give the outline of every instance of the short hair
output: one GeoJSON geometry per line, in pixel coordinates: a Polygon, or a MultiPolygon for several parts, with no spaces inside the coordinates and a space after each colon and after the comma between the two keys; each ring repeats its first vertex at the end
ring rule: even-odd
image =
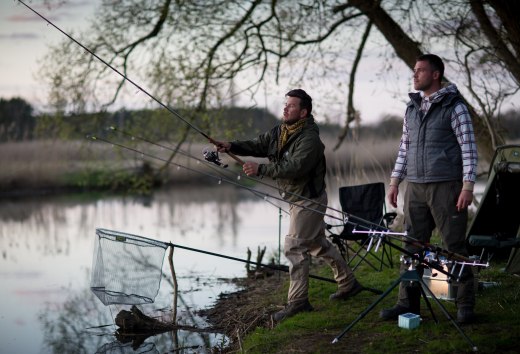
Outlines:
{"type": "Polygon", "coordinates": [[[444,65],[442,60],[439,56],[432,54],[424,54],[417,57],[416,61],[427,61],[430,65],[434,71],[439,71],[440,75],[439,79],[441,83],[442,82],[444,71],[444,65]]]}
{"type": "Polygon", "coordinates": [[[307,115],[310,115],[312,111],[312,99],[304,90],[300,89],[294,89],[289,91],[286,95],[286,97],[295,97],[300,98],[300,108],[303,109],[307,109],[307,115]]]}

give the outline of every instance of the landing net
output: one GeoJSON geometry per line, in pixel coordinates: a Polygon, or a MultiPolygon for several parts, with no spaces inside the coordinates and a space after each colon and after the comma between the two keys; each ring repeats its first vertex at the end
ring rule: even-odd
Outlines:
{"type": "Polygon", "coordinates": [[[158,293],[162,274],[162,268],[164,257],[168,244],[163,242],[125,233],[97,228],[90,284],[91,290],[101,301],[105,305],[116,304],[135,305],[153,303],[158,293]]]}

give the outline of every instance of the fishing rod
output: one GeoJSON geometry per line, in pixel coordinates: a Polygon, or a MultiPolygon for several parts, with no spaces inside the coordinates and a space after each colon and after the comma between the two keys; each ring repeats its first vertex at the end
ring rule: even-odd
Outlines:
{"type": "MultiPolygon", "coordinates": [[[[221,176],[217,176],[209,173],[192,168],[183,165],[148,153],[107,139],[93,135],[87,135],[87,138],[94,141],[99,141],[122,148],[147,157],[161,161],[167,164],[182,168],[190,172],[194,172],[213,179],[217,179],[219,184],[223,182],[248,190],[259,197],[265,199],[270,198],[290,204],[296,204],[285,200],[281,197],[277,197],[265,192],[261,192],[245,185],[239,183],[234,180],[221,176]]],[[[323,215],[338,220],[342,221],[345,219],[333,215],[325,214],[327,213],[308,207],[299,205],[297,206],[323,215]]]]}
{"type": "MultiPolygon", "coordinates": [[[[217,145],[217,141],[212,138],[199,128],[187,120],[179,113],[155,97],[134,81],[114,67],[109,63],[100,57],[87,47],[63,30],[48,19],[21,0],[17,0],[34,13],[68,38],[94,57],[113,71],[119,75],[153,100],[183,122],[206,138],[211,144],[217,145]]],[[[227,151],[225,152],[242,166],[244,161],[231,152],[227,151]]],[[[304,197],[300,196],[298,197],[302,198],[304,197]]],[[[313,201],[308,199],[307,199],[309,201],[313,201]]],[[[342,211],[334,210],[340,212],[342,211]]]]}
{"type": "MultiPolygon", "coordinates": [[[[148,139],[131,133],[122,129],[113,126],[107,127],[107,131],[114,131],[129,137],[133,140],[137,139],[153,145],[165,150],[178,152],[182,155],[190,158],[200,163],[204,163],[210,168],[214,171],[223,176],[223,171],[230,174],[234,172],[229,171],[231,170],[226,169],[227,165],[223,165],[220,161],[215,161],[206,157],[206,154],[204,154],[205,158],[204,160],[192,155],[189,153],[181,149],[175,149],[163,144],[152,141],[148,139]],[[206,163],[208,162],[213,162],[210,164],[206,163]],[[220,166],[216,167],[215,165],[220,166]]],[[[263,200],[274,206],[281,209],[284,213],[289,214],[287,210],[283,209],[279,206],[268,200],[263,200]]],[[[236,179],[240,179],[243,177],[260,182],[259,180],[250,177],[246,175],[239,174],[236,179]]],[[[275,187],[267,183],[262,183],[273,188],[277,188],[275,187]]],[[[253,195],[259,197],[257,194],[253,193],[253,195]]],[[[218,154],[217,157],[218,160],[218,154]]]]}
{"type": "MultiPolygon", "coordinates": [[[[68,38],[82,48],[124,79],[129,82],[142,92],[183,122],[206,138],[211,143],[217,145],[217,141],[212,138],[199,128],[187,120],[176,111],[155,97],[134,81],[100,57],[87,47],[38,12],[21,0],[17,0],[34,13],[68,38]]],[[[245,162],[239,158],[234,154],[228,151],[225,152],[242,166],[245,162]]],[[[325,207],[343,214],[345,212],[326,206],[325,207]]],[[[304,199],[306,198],[302,196],[297,197],[304,199]]],[[[312,201],[311,199],[306,199],[308,201],[312,201]]]]}
{"type": "MultiPolygon", "coordinates": [[[[108,127],[111,131],[115,131],[134,139],[140,140],[145,142],[173,152],[177,150],[163,144],[158,143],[151,140],[129,132],[119,128],[112,126],[108,127]]],[[[245,178],[249,180],[276,190],[277,190],[278,192],[279,188],[271,184],[266,182],[259,178],[254,177],[238,172],[237,178],[240,179],[245,178]]],[[[285,193],[298,198],[306,201],[313,202],[319,206],[323,206],[332,211],[340,213],[344,213],[342,211],[330,206],[315,202],[314,200],[292,192],[286,191],[285,193]]],[[[178,151],[183,155],[199,161],[202,161],[194,156],[180,149],[178,151]]],[[[230,174],[234,172],[224,169],[224,171],[229,171],[230,174]]],[[[217,165],[221,165],[220,161],[217,165]]],[[[211,161],[206,158],[206,161],[211,161]]],[[[223,171],[220,168],[219,171],[223,171]]]]}
{"type": "MultiPolygon", "coordinates": [[[[179,113],[155,97],[134,81],[114,67],[109,63],[100,57],[87,47],[63,30],[48,19],[21,0],[17,1],[46,22],[83,49],[120,76],[146,95],[162,107],[164,108],[191,128],[199,133],[211,143],[217,145],[217,141],[212,138],[199,128],[187,120],[179,113]]],[[[245,162],[239,158],[234,154],[228,151],[225,152],[242,166],[245,162]]],[[[169,161],[161,159],[164,163],[169,161]]],[[[349,216],[349,218],[357,218],[354,216],[349,216]]],[[[346,213],[340,211],[343,215],[346,213]]],[[[334,219],[338,219],[337,217],[333,217],[334,219]]],[[[358,218],[356,219],[363,220],[358,218]]]]}
{"type": "MultiPolygon", "coordinates": [[[[167,110],[191,128],[198,132],[210,142],[216,145],[217,141],[212,138],[206,133],[183,117],[182,115],[172,108],[165,104],[147,91],[141,86],[100,57],[87,47],[81,43],[48,19],[21,0],[17,0],[19,2],[35,14],[64,35],[102,63],[120,76],[126,81],[130,82],[135,87],[161,106],[167,110]]],[[[225,152],[242,166],[245,162],[231,152],[225,152]]]]}
{"type": "MultiPolygon", "coordinates": [[[[218,179],[218,183],[220,184],[224,182],[246,189],[257,196],[267,201],[270,198],[321,214],[330,218],[341,221],[343,225],[348,224],[368,230],[375,230],[388,231],[388,228],[361,218],[333,208],[328,208],[335,211],[336,211],[342,215],[342,218],[316,209],[294,203],[268,193],[258,191],[252,188],[228,178],[220,176],[217,176],[182,165],[162,158],[137,149],[99,137],[92,135],[87,135],[87,138],[94,140],[98,140],[139,154],[150,158],[155,159],[188,171],[200,174],[213,179],[218,179]]],[[[314,204],[320,205],[318,202],[314,204]]]]}

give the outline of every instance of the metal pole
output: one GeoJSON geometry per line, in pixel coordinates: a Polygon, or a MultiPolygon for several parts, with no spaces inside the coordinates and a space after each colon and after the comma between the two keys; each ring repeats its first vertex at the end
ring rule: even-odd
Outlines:
{"type": "Polygon", "coordinates": [[[279,206],[279,230],[278,254],[278,265],[281,265],[281,229],[282,211],[282,210],[279,206]]]}

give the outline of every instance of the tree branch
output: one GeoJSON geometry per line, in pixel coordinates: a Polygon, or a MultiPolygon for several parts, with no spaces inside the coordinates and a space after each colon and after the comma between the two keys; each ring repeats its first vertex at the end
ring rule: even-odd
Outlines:
{"type": "Polygon", "coordinates": [[[207,57],[207,63],[205,73],[205,77],[204,86],[200,97],[199,108],[205,107],[209,86],[209,81],[211,77],[212,69],[212,63],[215,55],[218,49],[225,41],[233,36],[245,23],[250,17],[254,10],[263,0],[255,0],[248,11],[244,15],[239,21],[237,21],[230,31],[220,38],[210,50],[207,57]]]}
{"type": "Polygon", "coordinates": [[[354,101],[353,97],[354,95],[355,77],[359,63],[361,59],[363,51],[370,33],[370,31],[373,23],[369,20],[364,33],[360,44],[357,51],[356,57],[353,63],[352,68],[350,75],[349,86],[348,102],[347,109],[347,115],[345,125],[342,132],[338,138],[337,142],[333,149],[335,151],[337,150],[345,138],[348,132],[349,124],[356,119],[356,111],[354,107],[354,101]]]}
{"type": "MultiPolygon", "coordinates": [[[[169,7],[171,3],[171,0],[165,0],[165,2],[161,8],[160,16],[157,22],[152,30],[148,34],[144,36],[139,38],[133,42],[122,48],[114,52],[114,59],[121,54],[124,53],[123,58],[123,74],[127,77],[128,62],[130,54],[134,51],[137,46],[152,38],[157,36],[160,32],[166,20],[169,13],[169,7]]],[[[122,78],[119,83],[111,100],[102,106],[107,107],[114,103],[118,96],[125,82],[125,78],[122,78]]]]}
{"type": "MultiPolygon", "coordinates": [[[[497,31],[492,24],[485,10],[481,0],[470,0],[471,10],[476,17],[481,27],[489,42],[496,50],[496,54],[504,63],[515,78],[516,82],[520,84],[520,63],[513,53],[508,48],[497,31]]],[[[495,3],[499,3],[497,0],[495,3]]]]}

